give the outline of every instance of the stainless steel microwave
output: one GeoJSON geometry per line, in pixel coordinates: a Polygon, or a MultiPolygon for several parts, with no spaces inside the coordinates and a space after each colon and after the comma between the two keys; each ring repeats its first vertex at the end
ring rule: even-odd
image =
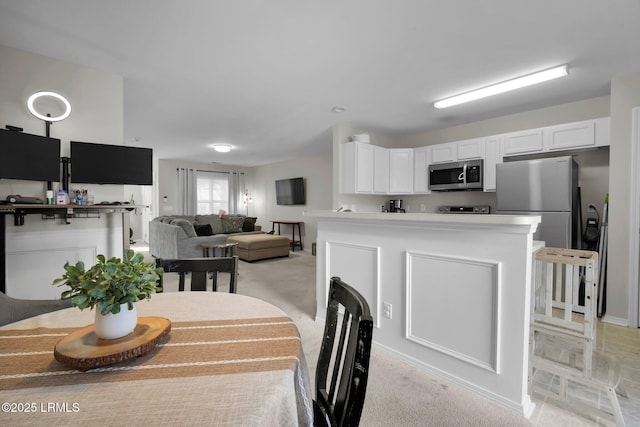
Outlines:
{"type": "Polygon", "coordinates": [[[483,159],[475,159],[473,160],[428,165],[429,189],[432,191],[472,190],[483,190],[483,159]]]}

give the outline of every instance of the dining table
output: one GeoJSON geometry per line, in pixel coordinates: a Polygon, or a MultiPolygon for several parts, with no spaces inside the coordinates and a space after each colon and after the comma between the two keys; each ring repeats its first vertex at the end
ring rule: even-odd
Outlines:
{"type": "Polygon", "coordinates": [[[40,315],[0,327],[0,425],[24,426],[89,425],[143,425],[164,426],[187,425],[234,426],[313,426],[313,409],[309,374],[298,329],[285,312],[270,303],[244,295],[219,292],[167,292],[152,295],[150,300],[139,301],[135,306],[139,317],[160,317],[170,320],[170,332],[145,355],[82,371],[55,359],[54,349],[58,343],[79,329],[93,324],[94,310],[70,308],[40,315]]]}

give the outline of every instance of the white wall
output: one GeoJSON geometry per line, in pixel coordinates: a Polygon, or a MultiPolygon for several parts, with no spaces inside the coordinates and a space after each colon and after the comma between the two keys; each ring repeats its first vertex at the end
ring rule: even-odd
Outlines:
{"type": "Polygon", "coordinates": [[[631,230],[631,188],[630,183],[632,160],[632,118],[631,111],[633,107],[640,106],[640,73],[629,75],[614,78],[611,83],[611,116],[610,201],[609,246],[607,285],[607,313],[605,319],[615,323],[626,324],[630,320],[632,325],[638,326],[638,319],[627,319],[632,305],[638,308],[638,301],[630,301],[630,286],[638,287],[638,283],[631,283],[629,274],[631,263],[638,263],[639,259],[630,259],[630,247],[632,239],[638,239],[638,230],[631,230]]]}
{"type": "MultiPolygon", "coordinates": [[[[315,219],[303,215],[304,211],[327,210],[331,209],[332,196],[331,192],[332,158],[331,149],[324,153],[252,168],[251,183],[249,189],[253,196],[255,213],[258,218],[258,222],[263,224],[263,228],[271,229],[271,220],[279,220],[304,221],[302,231],[305,250],[311,250],[311,243],[315,241],[317,234],[317,227],[315,219]],[[303,177],[305,181],[306,205],[280,206],[276,204],[275,191],[275,181],[279,179],[295,178],[296,177],[303,177]]],[[[282,225],[282,234],[290,236],[291,232],[289,226],[282,225]]],[[[326,141],[328,148],[331,141],[326,141]]]]}
{"type": "MultiPolygon", "coordinates": [[[[51,126],[51,137],[61,139],[61,156],[69,156],[69,141],[74,140],[115,144],[122,144],[123,132],[123,77],[6,47],[0,45],[0,116],[3,120],[0,126],[11,125],[22,127],[24,132],[45,135],[44,122],[32,116],[26,108],[26,101],[29,95],[40,90],[51,90],[63,94],[72,104],[72,113],[68,118],[51,126]]],[[[54,298],[60,295],[60,289],[51,286],[52,280],[62,275],[65,260],[73,263],[79,259],[92,264],[96,253],[103,253],[108,256],[122,256],[122,243],[120,227],[120,215],[103,215],[99,218],[82,218],[72,219],[69,225],[60,220],[42,220],[40,215],[27,215],[24,226],[15,227],[12,216],[6,216],[6,231],[7,273],[7,294],[26,298],[54,298]]],[[[20,194],[45,198],[46,183],[3,179],[0,182],[0,198],[4,199],[8,194],[20,194]]],[[[124,200],[123,186],[82,186],[95,192],[97,200],[124,200]]],[[[58,183],[54,183],[54,189],[58,189],[58,183]]]]}

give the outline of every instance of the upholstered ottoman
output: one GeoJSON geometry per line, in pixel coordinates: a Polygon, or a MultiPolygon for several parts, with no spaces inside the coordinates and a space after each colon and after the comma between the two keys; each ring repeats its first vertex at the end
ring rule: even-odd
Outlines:
{"type": "Polygon", "coordinates": [[[234,242],[239,244],[236,247],[236,254],[241,259],[245,261],[252,261],[270,258],[289,256],[290,241],[288,237],[268,234],[249,234],[236,236],[228,235],[228,242],[234,242]]]}

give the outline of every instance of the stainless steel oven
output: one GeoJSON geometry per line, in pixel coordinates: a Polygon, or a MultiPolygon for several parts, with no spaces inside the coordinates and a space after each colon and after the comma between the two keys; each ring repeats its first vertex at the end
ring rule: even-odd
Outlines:
{"type": "Polygon", "coordinates": [[[472,190],[483,190],[483,159],[472,160],[429,165],[428,169],[429,183],[429,189],[432,191],[472,190]]]}

